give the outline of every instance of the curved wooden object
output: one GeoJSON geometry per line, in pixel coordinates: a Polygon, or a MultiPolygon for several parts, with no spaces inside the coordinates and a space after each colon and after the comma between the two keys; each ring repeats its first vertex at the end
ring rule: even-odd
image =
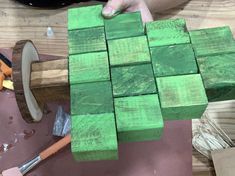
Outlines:
{"type": "Polygon", "coordinates": [[[31,123],[40,121],[43,115],[42,111],[46,103],[54,101],[62,101],[69,100],[70,94],[68,80],[68,62],[67,58],[57,56],[43,55],[39,55],[32,41],[28,40],[24,40],[16,43],[15,47],[13,49],[13,79],[16,98],[17,103],[20,111],[23,118],[26,122],[31,123]],[[39,61],[40,60],[46,60],[44,61],[39,61]]]}
{"type": "Polygon", "coordinates": [[[33,94],[30,89],[30,79],[31,67],[31,63],[35,61],[39,61],[39,58],[38,53],[35,47],[31,41],[27,40],[25,40],[17,42],[13,50],[13,80],[14,84],[15,94],[19,109],[21,113],[24,120],[29,123],[33,122],[37,122],[41,120],[43,114],[33,94]]]}

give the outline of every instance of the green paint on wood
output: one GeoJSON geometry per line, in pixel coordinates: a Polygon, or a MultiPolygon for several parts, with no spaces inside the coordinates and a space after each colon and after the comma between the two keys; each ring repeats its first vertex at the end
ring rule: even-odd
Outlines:
{"type": "Polygon", "coordinates": [[[71,108],[71,114],[74,115],[76,114],[79,115],[93,114],[106,113],[113,112],[113,101],[111,84],[110,80],[105,82],[100,82],[90,83],[78,84],[70,85],[71,108]]]}
{"type": "Polygon", "coordinates": [[[151,54],[154,72],[155,76],[159,77],[164,76],[184,75],[185,74],[197,73],[198,71],[193,49],[192,50],[191,44],[182,44],[178,45],[164,46],[151,48],[151,54]]]}
{"type": "Polygon", "coordinates": [[[219,101],[235,99],[235,53],[231,53],[233,54],[226,54],[214,56],[211,56],[201,57],[197,59],[199,67],[200,72],[206,89],[206,91],[209,101],[219,101]]]}
{"type": "Polygon", "coordinates": [[[117,98],[114,99],[116,118],[117,127],[118,135],[118,140],[121,142],[126,141],[124,142],[137,141],[155,140],[160,138],[163,130],[163,125],[164,127],[160,106],[158,96],[156,93],[151,95],[147,95],[131,97],[117,98]]]}
{"type": "Polygon", "coordinates": [[[162,113],[164,120],[180,120],[189,119],[200,118],[206,108],[208,103],[207,98],[203,84],[200,74],[193,74],[191,75],[177,76],[163,77],[157,78],[157,83],[159,94],[161,105],[162,113]]]}
{"type": "Polygon", "coordinates": [[[217,28],[204,29],[198,30],[190,31],[190,35],[192,43],[195,53],[197,57],[212,55],[227,53],[235,52],[235,41],[234,41],[232,33],[229,27],[219,27],[217,28]]]}
{"type": "Polygon", "coordinates": [[[184,19],[169,19],[167,20],[160,20],[152,22],[150,22],[146,24],[146,28],[149,44],[150,47],[160,46],[167,45],[181,44],[186,43],[190,43],[190,40],[186,25],[186,23],[184,19]]]}
{"type": "Polygon", "coordinates": [[[106,114],[84,115],[78,115],[72,116],[72,125],[71,136],[72,134],[71,148],[74,158],[78,161],[101,160],[112,160],[118,158],[118,151],[116,131],[115,120],[113,113],[104,113],[106,114]]]}
{"type": "Polygon", "coordinates": [[[68,10],[68,30],[80,29],[93,27],[97,27],[104,26],[104,21],[101,13],[102,11],[103,6],[101,5],[96,5],[94,6],[89,6],[85,7],[73,8],[68,10]]]}
{"type": "Polygon", "coordinates": [[[105,27],[106,35],[107,39],[115,39],[128,37],[132,37],[137,36],[144,35],[144,30],[143,23],[141,19],[141,15],[140,12],[135,12],[133,13],[127,13],[118,15],[113,18],[109,19],[105,19],[105,27]]]}
{"type": "Polygon", "coordinates": [[[117,67],[111,68],[111,76],[113,88],[113,93],[114,97],[118,97],[136,95],[147,94],[152,93],[156,93],[156,87],[152,68],[151,64],[145,64],[143,65],[129,66],[121,67],[117,67]]]}
{"type": "Polygon", "coordinates": [[[148,62],[149,62],[150,64],[151,60],[149,52],[148,44],[146,36],[139,36],[141,37],[136,37],[121,39],[113,40],[109,40],[108,43],[109,52],[110,64],[111,66],[120,65],[125,65],[148,62]]]}
{"type": "Polygon", "coordinates": [[[70,84],[82,83],[89,82],[93,82],[110,80],[109,68],[108,57],[107,52],[96,52],[92,53],[87,53],[83,54],[71,55],[69,57],[69,74],[70,84]]]}
{"type": "Polygon", "coordinates": [[[98,51],[105,51],[106,49],[106,43],[104,31],[104,27],[99,27],[97,28],[92,28],[77,30],[68,31],[68,36],[69,50],[69,54],[75,54],[91,52],[98,51]]]}

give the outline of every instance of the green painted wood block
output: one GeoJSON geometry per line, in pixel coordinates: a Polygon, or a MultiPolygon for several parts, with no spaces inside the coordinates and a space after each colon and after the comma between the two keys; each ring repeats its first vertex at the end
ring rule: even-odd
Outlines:
{"type": "Polygon", "coordinates": [[[130,13],[120,14],[110,19],[105,19],[105,26],[106,36],[108,40],[111,39],[116,39],[121,38],[132,37],[137,36],[144,35],[144,30],[143,23],[141,19],[141,15],[140,12],[133,12],[135,13],[130,13]]]}
{"type": "Polygon", "coordinates": [[[152,68],[151,64],[142,64],[144,65],[129,66],[121,67],[117,67],[111,68],[111,76],[113,88],[113,93],[114,97],[119,97],[137,95],[145,94],[156,93],[156,86],[155,82],[152,68]]]}
{"type": "Polygon", "coordinates": [[[198,70],[194,53],[191,44],[182,44],[178,45],[164,46],[151,48],[151,54],[154,72],[154,73],[156,77],[167,76],[182,75],[187,74],[196,73],[199,71],[198,70]]]}
{"type": "Polygon", "coordinates": [[[113,40],[109,40],[108,43],[109,53],[110,65],[112,66],[123,65],[127,65],[139,63],[150,63],[151,61],[148,44],[146,36],[139,36],[141,37],[136,37],[121,39],[113,40]]]}
{"type": "Polygon", "coordinates": [[[217,28],[204,29],[198,30],[190,31],[190,35],[192,43],[195,53],[197,57],[212,55],[227,53],[235,52],[235,41],[234,41],[232,33],[229,27],[219,27],[217,28]]]}
{"type": "Polygon", "coordinates": [[[98,82],[90,83],[78,84],[70,85],[71,108],[71,114],[74,115],[98,114],[102,113],[106,113],[113,112],[113,101],[111,83],[110,81],[106,81],[104,82],[98,82]]]}
{"type": "Polygon", "coordinates": [[[200,74],[191,74],[193,75],[174,76],[157,78],[157,82],[160,100],[161,105],[162,113],[164,120],[180,120],[200,118],[205,110],[207,106],[208,102],[201,76],[200,74]]]}
{"type": "Polygon", "coordinates": [[[115,118],[113,113],[104,113],[106,114],[83,115],[78,115],[72,116],[72,127],[71,134],[72,138],[71,143],[71,149],[75,160],[80,161],[103,160],[111,160],[118,159],[118,152],[117,139],[115,122],[115,118]]]}
{"type": "Polygon", "coordinates": [[[207,96],[210,102],[211,101],[217,101],[230,100],[235,99],[235,53],[231,53],[233,54],[226,54],[214,56],[211,56],[201,57],[197,59],[199,68],[206,90],[207,96]]]}
{"type": "Polygon", "coordinates": [[[103,6],[101,5],[96,5],[94,6],[88,6],[84,7],[74,8],[68,10],[68,30],[80,29],[93,27],[97,27],[104,26],[104,21],[101,13],[102,11],[103,6]]]}
{"type": "Polygon", "coordinates": [[[68,36],[69,50],[69,54],[77,54],[90,52],[99,51],[105,51],[106,49],[106,43],[104,31],[104,27],[98,27],[96,28],[92,28],[77,30],[68,31],[68,36]]]}
{"type": "Polygon", "coordinates": [[[72,84],[90,82],[105,81],[110,80],[108,56],[107,52],[96,52],[92,53],[87,53],[83,54],[71,55],[69,57],[69,74],[70,84],[72,84]]]}
{"type": "Polygon", "coordinates": [[[164,125],[160,107],[158,96],[156,93],[151,95],[146,95],[130,97],[116,98],[114,99],[116,118],[118,137],[119,142],[142,141],[151,140],[155,140],[160,138],[162,134],[164,125]]]}
{"type": "Polygon", "coordinates": [[[188,33],[185,20],[183,19],[170,19],[166,20],[160,20],[147,23],[146,24],[146,28],[149,44],[150,47],[160,46],[167,45],[181,44],[186,43],[190,43],[189,33],[188,33]]]}

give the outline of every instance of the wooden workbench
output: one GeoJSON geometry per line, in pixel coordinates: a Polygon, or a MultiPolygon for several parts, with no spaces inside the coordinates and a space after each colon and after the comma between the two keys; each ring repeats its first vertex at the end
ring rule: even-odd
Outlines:
{"type": "MultiPolygon", "coordinates": [[[[24,39],[29,39],[33,40],[40,53],[54,55],[67,56],[67,20],[66,9],[52,10],[42,10],[29,8],[10,0],[0,0],[0,48],[4,48],[13,47],[16,41],[24,39]],[[48,27],[52,27],[55,35],[52,37],[47,37],[46,32],[48,27]]],[[[156,19],[169,18],[177,18],[175,17],[185,18],[189,29],[196,29],[228,25],[230,26],[235,35],[235,1],[231,0],[192,0],[186,5],[161,13],[156,13],[155,15],[156,19]]],[[[210,104],[208,108],[211,117],[215,119],[220,125],[229,135],[233,139],[235,140],[235,101],[229,101],[227,102],[221,102],[210,104]]],[[[207,159],[198,153],[199,152],[193,151],[193,167],[194,175],[203,176],[210,175],[210,171],[212,168],[207,159]]],[[[193,121],[193,125],[197,124],[193,121]]]]}

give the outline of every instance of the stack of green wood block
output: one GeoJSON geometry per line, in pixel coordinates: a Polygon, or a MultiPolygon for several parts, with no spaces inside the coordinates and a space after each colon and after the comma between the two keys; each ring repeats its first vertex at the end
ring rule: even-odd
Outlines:
{"type": "Polygon", "coordinates": [[[102,5],[87,6],[68,10],[69,71],[69,75],[71,91],[72,139],[71,149],[75,159],[79,161],[118,159],[118,142],[142,141],[159,139],[162,134],[165,120],[179,120],[200,118],[208,104],[207,95],[210,100],[223,100],[235,98],[235,43],[228,27],[221,28],[207,29],[188,32],[185,21],[181,19],[174,19],[151,22],[143,26],[139,12],[121,14],[111,19],[104,19],[101,15],[102,5]]]}

